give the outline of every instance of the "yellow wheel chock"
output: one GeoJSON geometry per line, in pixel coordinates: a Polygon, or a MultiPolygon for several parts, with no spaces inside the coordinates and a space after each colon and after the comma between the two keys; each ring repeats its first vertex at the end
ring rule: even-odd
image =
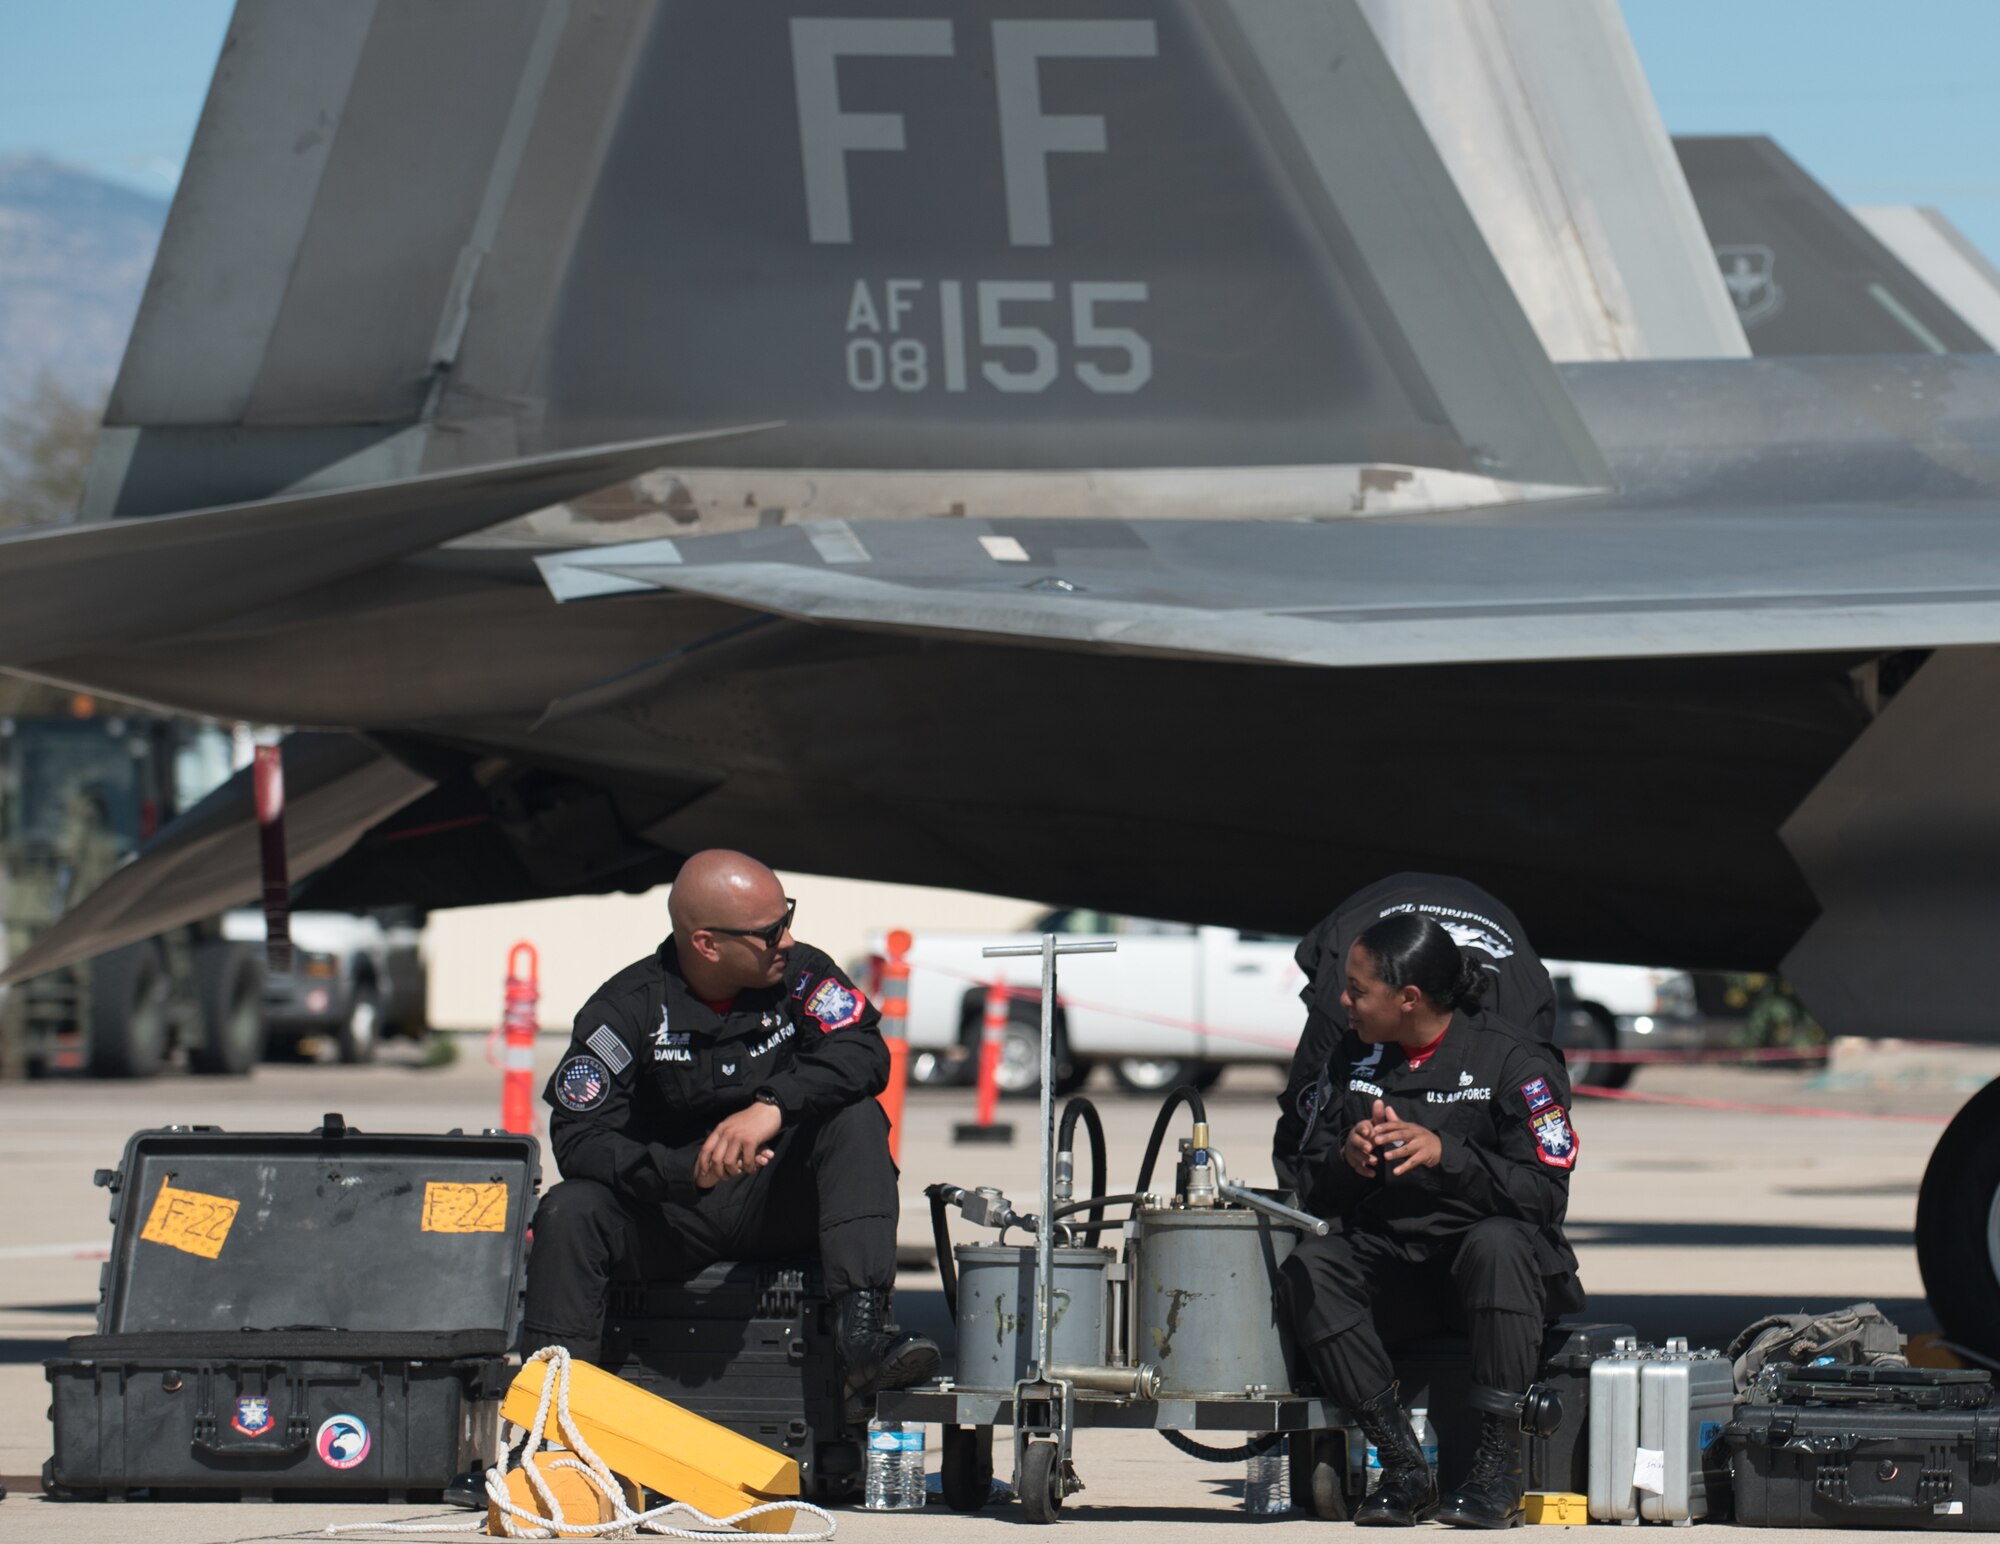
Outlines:
{"type": "MultiPolygon", "coordinates": [[[[800,1477],[797,1461],[578,1360],[570,1363],[569,1413],[578,1435],[616,1475],[715,1517],[725,1517],[758,1504],[799,1497],[800,1477]]],[[[500,1409],[504,1418],[522,1428],[533,1428],[550,1363],[528,1362],[512,1383],[500,1409]]],[[[737,1526],[746,1531],[784,1533],[791,1531],[794,1514],[786,1508],[747,1519],[737,1526]]],[[[558,1403],[551,1401],[542,1438],[564,1444],[558,1403]]]]}

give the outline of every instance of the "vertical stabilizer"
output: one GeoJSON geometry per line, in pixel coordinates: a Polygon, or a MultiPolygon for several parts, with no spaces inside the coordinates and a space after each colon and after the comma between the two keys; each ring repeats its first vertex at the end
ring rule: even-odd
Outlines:
{"type": "Polygon", "coordinates": [[[1615,0],[1362,0],[1363,8],[1550,357],[1564,361],[1742,357],[1750,348],[1713,264],[1706,235],[1615,0]]]}
{"type": "MultiPolygon", "coordinates": [[[[1609,471],[1356,0],[1097,0],[1082,14],[1002,0],[874,0],[857,16],[812,0],[366,0],[331,6],[240,0],[113,401],[89,502],[93,515],[145,515],[371,482],[745,421],[784,425],[730,447],[728,509],[761,523],[775,473],[1060,473],[1200,468],[1303,478],[1281,514],[1351,509],[1354,491],[1435,471],[1489,499],[1608,484],[1609,471]]],[[[691,517],[716,478],[678,482],[657,496],[667,518],[691,517]]],[[[1034,512],[1047,501],[1023,482],[1003,491],[1009,511],[1034,512]]],[[[864,487],[844,514],[879,515],[864,487]]]]}
{"type": "Polygon", "coordinates": [[[1852,214],[1990,346],[2000,347],[2000,271],[1937,209],[1919,206],[1876,205],[1852,207],[1852,214]]]}
{"type": "Polygon", "coordinates": [[[1713,247],[1714,257],[1756,356],[1990,353],[1988,342],[1855,216],[1777,144],[1765,136],[1679,136],[1673,141],[1713,247]]]}

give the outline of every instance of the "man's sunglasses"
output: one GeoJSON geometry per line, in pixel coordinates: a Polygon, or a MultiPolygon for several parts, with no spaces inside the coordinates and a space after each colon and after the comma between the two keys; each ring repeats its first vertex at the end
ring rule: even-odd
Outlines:
{"type": "Polygon", "coordinates": [[[782,917],[768,926],[752,928],[708,927],[702,930],[717,934],[755,939],[768,949],[776,947],[784,933],[790,926],[796,911],[797,901],[788,897],[786,910],[782,917]]]}

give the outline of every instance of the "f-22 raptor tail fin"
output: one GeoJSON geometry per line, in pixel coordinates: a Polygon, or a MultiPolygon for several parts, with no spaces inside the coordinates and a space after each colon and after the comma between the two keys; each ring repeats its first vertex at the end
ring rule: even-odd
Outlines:
{"type": "MultiPolygon", "coordinates": [[[[739,445],[732,468],[917,473],[1404,467],[1539,488],[1603,486],[1605,467],[1355,0],[1097,0],[1056,10],[1006,1],[883,0],[850,17],[807,3],[378,0],[329,8],[245,0],[238,8],[112,403],[89,503],[94,516],[145,515],[730,423],[782,419],[788,427],[739,445]]],[[[1288,513],[1316,514],[1310,482],[1288,513]]]]}

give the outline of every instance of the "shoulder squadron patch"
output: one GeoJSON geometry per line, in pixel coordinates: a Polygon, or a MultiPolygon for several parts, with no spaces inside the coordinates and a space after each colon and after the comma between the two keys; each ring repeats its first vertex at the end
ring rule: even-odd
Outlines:
{"type": "Polygon", "coordinates": [[[1555,1101],[1545,1078],[1538,1077],[1519,1087],[1531,1114],[1539,1112],[1550,1107],[1555,1101]]]}
{"type": "Polygon", "coordinates": [[[866,1006],[866,1000],[859,991],[842,985],[838,980],[829,978],[821,983],[804,1004],[804,1011],[818,1021],[823,1032],[830,1032],[858,1023],[866,1006]]]}
{"type": "Polygon", "coordinates": [[[586,1044],[608,1064],[613,1074],[622,1073],[632,1061],[632,1055],[621,1038],[607,1025],[601,1025],[588,1038],[586,1044]]]}
{"type": "Polygon", "coordinates": [[[574,1112],[581,1112],[594,1107],[604,1099],[609,1090],[611,1077],[603,1062],[593,1055],[579,1054],[571,1057],[561,1065],[556,1075],[555,1086],[557,1100],[564,1108],[574,1112]]]}
{"type": "Polygon", "coordinates": [[[1573,1169],[1578,1151],[1579,1141],[1561,1106],[1553,1106],[1530,1118],[1536,1142],[1538,1159],[1546,1165],[1566,1170],[1573,1169]]]}
{"type": "Polygon", "coordinates": [[[797,977],[790,994],[793,999],[803,999],[811,982],[812,974],[811,969],[802,969],[797,977]]]}

